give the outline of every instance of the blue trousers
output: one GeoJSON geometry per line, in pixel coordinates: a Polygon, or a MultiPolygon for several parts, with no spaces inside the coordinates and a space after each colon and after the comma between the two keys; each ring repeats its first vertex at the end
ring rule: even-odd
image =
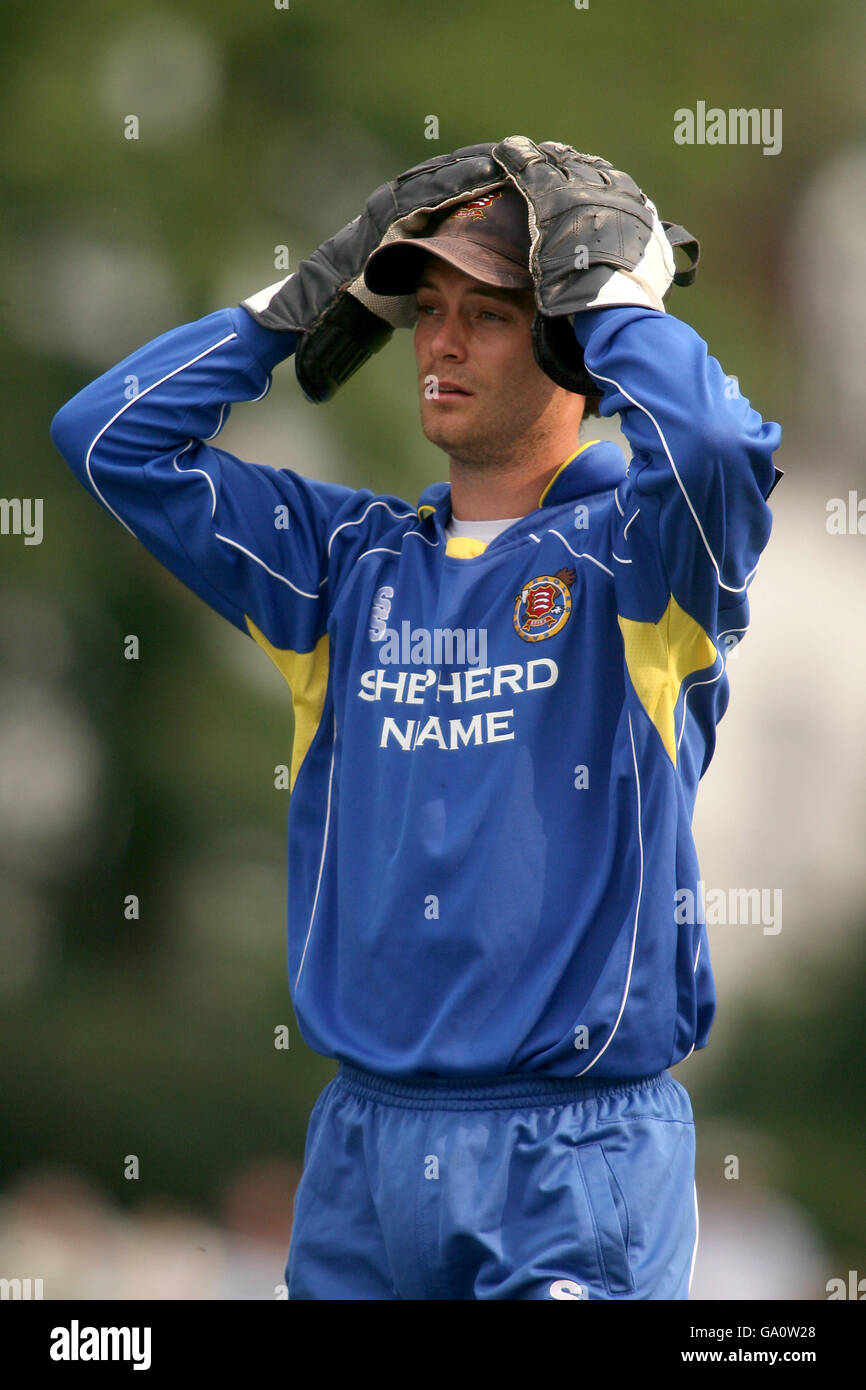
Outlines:
{"type": "Polygon", "coordinates": [[[697,1239],[693,1116],[687,1091],[667,1072],[634,1081],[564,1079],[518,1074],[492,1079],[422,1083],[394,1081],[343,1064],[317,1100],[309,1122],[303,1174],[297,1191],[286,1275],[289,1300],[687,1299],[697,1239]]]}

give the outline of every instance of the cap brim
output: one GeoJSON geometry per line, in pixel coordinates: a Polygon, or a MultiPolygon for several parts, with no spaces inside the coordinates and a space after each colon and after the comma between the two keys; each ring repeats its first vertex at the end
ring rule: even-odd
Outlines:
{"type": "Polygon", "coordinates": [[[400,239],[379,248],[368,258],[364,272],[365,283],[372,292],[383,296],[413,294],[421,274],[426,255],[431,254],[484,283],[513,290],[532,289],[533,282],[527,269],[489,248],[467,238],[434,237],[400,239]]]}

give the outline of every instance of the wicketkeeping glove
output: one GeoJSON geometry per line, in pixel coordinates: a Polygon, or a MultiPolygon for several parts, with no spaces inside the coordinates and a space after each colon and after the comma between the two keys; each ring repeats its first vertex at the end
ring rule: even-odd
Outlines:
{"type": "Polygon", "coordinates": [[[377,296],[367,289],[363,277],[365,262],[376,248],[401,236],[421,235],[431,215],[450,205],[502,186],[506,181],[500,166],[492,159],[492,143],[465,147],[418,165],[373,191],[360,215],[323,244],[289,276],[241,302],[243,306],[263,327],[300,334],[295,360],[297,378],[306,397],[316,403],[327,401],[354,372],[389,340],[395,328],[412,326],[415,316],[415,296],[377,296]]]}
{"type": "Polygon", "coordinates": [[[574,337],[571,315],[603,307],[637,305],[664,312],[663,298],[672,284],[690,285],[696,276],[700,244],[682,227],[660,221],[655,207],[630,177],[602,158],[577,152],[573,147],[550,141],[537,145],[525,137],[513,136],[493,146],[493,157],[527,201],[531,242],[530,265],[538,311],[533,324],[533,346],[537,363],[558,385],[587,394],[599,395],[599,386],[584,370],[582,352],[574,337]],[[672,247],[681,246],[692,262],[685,270],[676,270],[672,247]]]}

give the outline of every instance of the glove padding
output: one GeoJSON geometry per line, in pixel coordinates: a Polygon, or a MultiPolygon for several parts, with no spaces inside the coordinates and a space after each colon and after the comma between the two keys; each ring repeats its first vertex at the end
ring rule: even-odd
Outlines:
{"type": "Polygon", "coordinates": [[[492,157],[492,143],[464,147],[414,167],[371,193],[361,214],[322,245],[289,276],[241,302],[254,319],[267,328],[298,333],[301,337],[295,355],[296,375],[306,398],[316,403],[328,400],[353,373],[389,340],[395,328],[411,326],[415,318],[415,296],[377,296],[365,287],[363,272],[368,257],[381,245],[403,236],[422,235],[431,216],[450,205],[503,186],[506,181],[501,168],[492,157]]]}
{"type": "Polygon", "coordinates": [[[684,228],[660,221],[655,207],[629,176],[601,157],[584,154],[558,142],[535,143],[516,135],[493,146],[493,157],[527,201],[531,242],[530,266],[538,309],[533,325],[533,347],[537,362],[552,379],[567,389],[598,397],[601,389],[585,370],[582,351],[574,336],[571,315],[594,308],[636,305],[664,312],[663,298],[672,284],[690,285],[696,276],[700,244],[684,228]],[[688,268],[677,272],[672,247],[681,245],[692,261],[688,268]]]}

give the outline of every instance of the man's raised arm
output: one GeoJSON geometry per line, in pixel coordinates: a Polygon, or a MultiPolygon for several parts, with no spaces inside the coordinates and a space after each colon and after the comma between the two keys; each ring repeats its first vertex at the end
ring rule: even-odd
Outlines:
{"type": "Polygon", "coordinates": [[[212,445],[235,402],[259,400],[269,389],[272,369],[295,349],[296,337],[261,329],[243,309],[223,310],[159,336],[90,384],[59,411],[52,424],[52,438],[80,481],[163,564],[211,606],[245,632],[248,617],[279,646],[290,635],[292,644],[322,628],[325,538],[331,518],[351,496],[351,489],[307,481],[288,470],[245,463],[212,445]]]}
{"type": "Polygon", "coordinates": [[[767,499],[781,474],[772,461],[782,435],[778,424],[762,420],[689,325],[666,313],[639,307],[608,308],[576,314],[574,326],[589,371],[602,388],[601,414],[618,414],[632,453],[628,477],[616,492],[619,516],[612,552],[620,597],[627,596],[626,618],[658,621],[671,602],[697,622],[713,643],[720,637],[725,650],[724,631],[732,622],[742,635],[748,620],[747,590],[771,531],[772,517],[767,499]]]}
{"type": "Polygon", "coordinates": [[[288,469],[246,463],[212,446],[234,402],[259,400],[268,392],[273,368],[294,352],[298,379],[308,400],[325,402],[413,314],[414,298],[381,300],[363,286],[363,267],[372,251],[399,231],[423,226],[432,211],[504,179],[487,146],[478,145],[432,159],[373,191],[360,215],[321,246],[293,274],[244,301],[243,307],[222,310],[153,340],[85,388],[60,410],[52,423],[52,439],[84,486],[166,567],[237,627],[282,649],[311,650],[328,625],[328,538],[370,500],[371,493],[309,480],[288,469]]]}

